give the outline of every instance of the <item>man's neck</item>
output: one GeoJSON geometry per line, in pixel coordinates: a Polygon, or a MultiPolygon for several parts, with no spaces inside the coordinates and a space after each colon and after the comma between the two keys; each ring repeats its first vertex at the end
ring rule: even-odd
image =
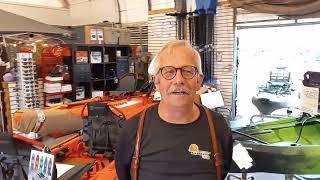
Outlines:
{"type": "Polygon", "coordinates": [[[181,107],[169,106],[162,102],[160,102],[158,111],[159,113],[159,115],[164,121],[175,124],[185,124],[190,123],[194,121],[199,118],[200,113],[199,109],[195,104],[191,104],[190,106],[181,107]]]}

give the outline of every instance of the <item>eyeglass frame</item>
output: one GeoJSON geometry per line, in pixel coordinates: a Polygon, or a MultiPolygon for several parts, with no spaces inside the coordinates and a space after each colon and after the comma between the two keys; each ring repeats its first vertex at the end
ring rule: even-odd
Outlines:
{"type": "Polygon", "coordinates": [[[184,66],[177,68],[173,66],[166,66],[159,68],[159,70],[157,74],[160,73],[163,78],[167,80],[171,80],[175,78],[177,74],[177,71],[180,70],[181,76],[185,79],[190,79],[194,78],[197,74],[198,72],[198,68],[195,66],[188,65],[184,66]],[[164,77],[163,73],[162,72],[163,69],[168,67],[173,67],[171,68],[175,69],[175,74],[172,78],[168,78],[168,79],[164,77]],[[182,72],[182,71],[184,67],[193,67],[195,70],[195,72],[193,76],[189,78],[185,78],[182,72]]]}

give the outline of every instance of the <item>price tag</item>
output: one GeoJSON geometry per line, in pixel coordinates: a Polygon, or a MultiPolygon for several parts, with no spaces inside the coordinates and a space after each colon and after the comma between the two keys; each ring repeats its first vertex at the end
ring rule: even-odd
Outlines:
{"type": "Polygon", "coordinates": [[[32,149],[31,153],[29,165],[28,180],[51,180],[53,176],[54,159],[54,155],[39,151],[33,150],[32,149]]]}
{"type": "Polygon", "coordinates": [[[253,160],[250,156],[246,148],[240,143],[239,143],[233,147],[233,154],[232,158],[237,165],[238,165],[239,169],[244,169],[242,168],[248,169],[253,165],[253,163],[252,165],[253,160]]]}

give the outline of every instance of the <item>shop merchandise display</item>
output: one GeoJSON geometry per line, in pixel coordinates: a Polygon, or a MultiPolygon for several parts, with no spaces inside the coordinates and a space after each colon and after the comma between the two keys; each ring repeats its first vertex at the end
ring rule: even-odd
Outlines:
{"type": "Polygon", "coordinates": [[[32,53],[29,53],[24,52],[20,53],[17,53],[16,66],[17,72],[17,76],[19,88],[20,103],[20,108],[39,108],[42,106],[41,99],[42,101],[42,96],[38,91],[38,86],[37,81],[35,75],[35,66],[34,62],[32,58],[32,53]]]}

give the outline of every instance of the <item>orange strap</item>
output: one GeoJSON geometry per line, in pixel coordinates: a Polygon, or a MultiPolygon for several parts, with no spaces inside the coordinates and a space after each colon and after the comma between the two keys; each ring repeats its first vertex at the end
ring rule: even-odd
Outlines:
{"type": "MultiPolygon", "coordinates": [[[[216,173],[217,180],[222,180],[222,166],[223,164],[221,155],[219,152],[218,143],[218,139],[217,139],[215,127],[213,123],[213,119],[209,109],[203,106],[205,110],[209,126],[212,144],[214,156],[216,173]]],[[[142,134],[144,122],[145,118],[146,110],[144,110],[141,115],[139,120],[137,132],[135,149],[134,153],[131,167],[132,169],[132,180],[138,180],[139,159],[141,143],[142,134]]]]}
{"type": "Polygon", "coordinates": [[[223,164],[221,154],[219,152],[218,143],[218,139],[217,139],[215,127],[213,123],[213,119],[211,113],[208,108],[207,108],[203,106],[205,110],[207,118],[209,125],[210,132],[211,136],[212,145],[214,156],[213,155],[215,162],[216,174],[217,180],[221,180],[222,178],[222,166],[223,164]]]}

